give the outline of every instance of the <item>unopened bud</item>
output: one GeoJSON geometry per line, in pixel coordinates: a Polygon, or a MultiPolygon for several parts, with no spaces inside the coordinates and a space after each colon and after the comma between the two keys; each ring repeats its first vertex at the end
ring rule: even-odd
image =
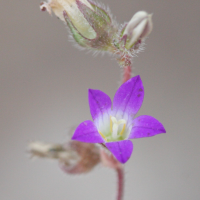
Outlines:
{"type": "Polygon", "coordinates": [[[79,158],[78,162],[75,163],[70,165],[66,162],[60,162],[60,166],[63,171],[70,174],[76,174],[85,173],[91,171],[96,165],[100,163],[101,159],[100,158],[100,148],[95,145],[95,144],[79,142],[77,141],[71,141],[65,145],[65,148],[68,149],[68,148],[72,150],[78,154],[79,158]]]}
{"type": "Polygon", "coordinates": [[[144,11],[140,11],[136,13],[129,22],[123,31],[122,38],[125,38],[126,41],[125,44],[126,49],[130,49],[131,48],[140,40],[140,41],[142,40],[151,33],[152,29],[152,22],[151,15],[147,13],[144,11]]]}
{"type": "Polygon", "coordinates": [[[55,15],[61,19],[62,21],[66,21],[72,33],[75,40],[80,46],[91,49],[106,50],[112,45],[112,36],[114,31],[114,27],[111,23],[111,19],[108,13],[102,8],[98,6],[93,3],[86,0],[49,0],[48,2],[44,2],[40,4],[40,9],[43,11],[48,11],[51,15],[51,9],[55,14],[55,15]]]}
{"type": "Polygon", "coordinates": [[[69,142],[63,145],[64,144],[53,144],[38,142],[33,142],[29,144],[28,149],[31,155],[31,157],[38,157],[43,158],[56,159],[58,160],[62,170],[67,173],[72,174],[77,174],[89,172],[91,170],[100,162],[100,155],[99,148],[93,144],[84,143],[76,141],[69,141],[69,142]]]}
{"type": "MultiPolygon", "coordinates": [[[[79,9],[77,5],[76,0],[49,0],[48,2],[44,2],[40,4],[40,9],[49,11],[50,9],[50,7],[55,14],[55,15],[63,21],[65,21],[65,17],[63,15],[64,10],[67,14],[67,15],[75,28],[79,31],[82,36],[88,39],[92,39],[96,38],[96,33],[92,27],[85,18],[83,14],[79,9]]],[[[86,0],[80,0],[82,3],[91,9],[93,9],[89,2],[86,0]]]]}

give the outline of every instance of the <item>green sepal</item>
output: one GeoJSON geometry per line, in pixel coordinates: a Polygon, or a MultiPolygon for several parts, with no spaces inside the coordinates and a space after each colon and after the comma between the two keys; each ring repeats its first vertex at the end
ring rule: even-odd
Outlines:
{"type": "Polygon", "coordinates": [[[75,40],[80,46],[84,47],[88,47],[88,46],[87,42],[88,43],[87,39],[82,36],[74,26],[71,21],[66,12],[64,10],[63,14],[65,19],[67,23],[69,28],[70,28],[71,32],[72,33],[75,40]]]}
{"type": "MultiPolygon", "coordinates": [[[[95,9],[93,10],[88,7],[80,1],[78,0],[77,0],[77,4],[79,9],[83,14],[85,18],[93,28],[97,34],[98,35],[97,37],[101,35],[104,31],[105,33],[107,26],[108,28],[108,22],[100,15],[96,12],[95,13],[95,9]]],[[[100,12],[100,9],[99,10],[100,12]]]]}
{"type": "Polygon", "coordinates": [[[111,18],[110,17],[106,12],[106,11],[101,8],[97,6],[93,3],[89,1],[89,2],[93,8],[97,13],[99,15],[105,20],[106,20],[107,23],[111,23],[111,18]]]}
{"type": "Polygon", "coordinates": [[[120,36],[121,38],[123,36],[125,29],[127,25],[128,24],[125,24],[121,31],[120,36]]]}

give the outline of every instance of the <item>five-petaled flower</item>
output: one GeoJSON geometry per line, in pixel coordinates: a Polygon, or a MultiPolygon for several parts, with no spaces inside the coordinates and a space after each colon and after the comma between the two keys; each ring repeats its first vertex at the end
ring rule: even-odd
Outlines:
{"type": "Polygon", "coordinates": [[[81,123],[76,129],[72,138],[74,140],[90,143],[104,143],[107,148],[109,149],[119,162],[124,163],[129,159],[132,153],[133,149],[133,144],[129,139],[148,137],[153,136],[160,133],[166,133],[164,126],[160,122],[154,118],[150,116],[144,115],[134,118],[136,114],[139,110],[142,104],[144,96],[144,90],[142,82],[139,75],[132,78],[120,86],[115,95],[113,101],[113,106],[111,110],[112,102],[108,95],[101,91],[97,90],[89,89],[89,101],[90,111],[94,122],[88,120],[81,123]]]}

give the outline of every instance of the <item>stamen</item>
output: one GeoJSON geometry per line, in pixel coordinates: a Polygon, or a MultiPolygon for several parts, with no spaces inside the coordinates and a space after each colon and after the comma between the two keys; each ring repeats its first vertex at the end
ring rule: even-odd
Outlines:
{"type": "Polygon", "coordinates": [[[120,131],[120,136],[122,136],[124,132],[126,125],[127,124],[124,124],[121,132],[120,131]]]}
{"type": "Polygon", "coordinates": [[[98,131],[100,135],[104,138],[105,141],[107,141],[106,137],[105,137],[101,131],[98,131]]]}
{"type": "Polygon", "coordinates": [[[110,116],[110,131],[112,135],[113,139],[117,139],[118,137],[123,135],[126,127],[126,120],[123,119],[117,120],[116,117],[110,116]],[[122,129],[119,134],[118,130],[119,132],[119,125],[123,124],[121,125],[123,125],[122,129]]]}
{"type": "Polygon", "coordinates": [[[110,131],[112,134],[113,131],[113,127],[112,129],[113,123],[112,125],[111,115],[110,118],[110,131]]]}

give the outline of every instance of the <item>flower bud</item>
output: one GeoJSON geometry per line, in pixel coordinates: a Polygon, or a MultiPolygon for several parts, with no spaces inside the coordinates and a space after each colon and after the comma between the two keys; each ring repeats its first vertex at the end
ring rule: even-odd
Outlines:
{"type": "MultiPolygon", "coordinates": [[[[40,4],[40,9],[43,10],[47,10],[51,15],[51,8],[57,17],[63,21],[65,21],[65,17],[63,16],[63,12],[64,10],[67,14],[67,15],[75,28],[79,31],[82,36],[88,39],[92,39],[96,38],[96,33],[92,27],[85,18],[82,12],[78,8],[76,0],[49,0],[48,2],[44,2],[40,4]]],[[[81,2],[82,3],[88,7],[93,10],[93,9],[90,3],[86,0],[80,0],[81,2]]]]}
{"type": "Polygon", "coordinates": [[[139,40],[143,40],[146,36],[150,34],[152,30],[152,22],[151,15],[150,15],[144,11],[139,11],[134,15],[127,25],[122,31],[122,38],[125,38],[125,45],[126,49],[129,49],[133,47],[139,40]]]}
{"type": "Polygon", "coordinates": [[[38,142],[33,142],[29,144],[28,149],[31,155],[31,157],[36,157],[54,159],[58,160],[60,166],[63,171],[69,174],[76,174],[85,173],[91,171],[100,161],[100,154],[99,149],[95,144],[81,143],[83,142],[74,141],[70,141],[65,144],[53,144],[38,142]]]}
{"type": "Polygon", "coordinates": [[[75,162],[70,164],[67,162],[65,162],[61,161],[60,164],[61,169],[66,173],[71,174],[75,174],[86,173],[92,170],[96,165],[100,163],[100,149],[95,144],[79,142],[77,141],[71,141],[65,145],[63,146],[67,149],[70,149],[75,152],[76,152],[79,157],[79,159],[75,162]]]}
{"type": "Polygon", "coordinates": [[[106,50],[112,45],[112,36],[115,29],[112,24],[111,19],[108,13],[102,8],[98,6],[93,3],[86,0],[49,0],[48,2],[44,2],[40,4],[40,9],[43,11],[47,11],[51,14],[52,9],[55,15],[61,19],[62,21],[66,21],[75,40],[80,46],[91,49],[106,50]]]}

